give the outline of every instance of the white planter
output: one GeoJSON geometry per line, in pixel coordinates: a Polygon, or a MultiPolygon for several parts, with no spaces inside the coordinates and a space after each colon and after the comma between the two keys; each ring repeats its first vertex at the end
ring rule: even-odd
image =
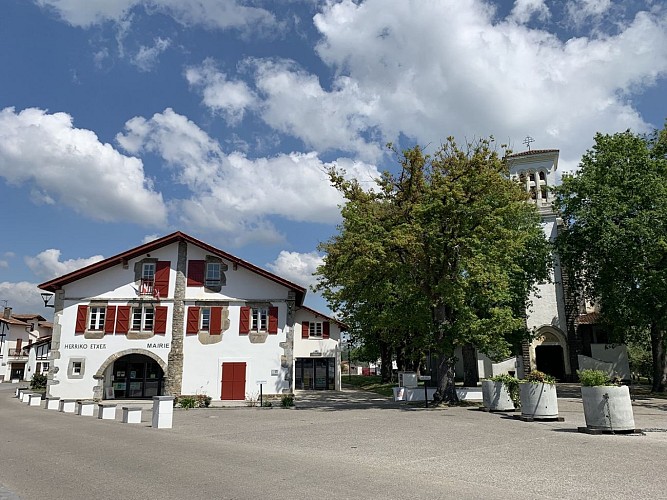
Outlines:
{"type": "Polygon", "coordinates": [[[582,400],[583,404],[586,424],[587,428],[596,430],[619,431],[629,431],[635,429],[635,425],[631,401],[628,386],[596,386],[594,387],[581,387],[582,400]]]}
{"type": "Polygon", "coordinates": [[[489,380],[484,380],[482,383],[482,394],[483,406],[490,411],[511,411],[515,409],[513,402],[510,397],[508,390],[502,382],[497,382],[489,380]]]}
{"type": "Polygon", "coordinates": [[[555,384],[539,383],[529,383],[520,383],[520,390],[521,412],[522,416],[534,418],[558,418],[558,409],[556,388],[555,384]]]}

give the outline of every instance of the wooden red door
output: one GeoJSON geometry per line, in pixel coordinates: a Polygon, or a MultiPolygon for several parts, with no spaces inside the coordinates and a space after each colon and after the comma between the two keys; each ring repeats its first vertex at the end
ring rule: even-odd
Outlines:
{"type": "Polygon", "coordinates": [[[246,370],[246,362],[226,362],[222,364],[222,381],[221,400],[245,400],[246,370]]]}

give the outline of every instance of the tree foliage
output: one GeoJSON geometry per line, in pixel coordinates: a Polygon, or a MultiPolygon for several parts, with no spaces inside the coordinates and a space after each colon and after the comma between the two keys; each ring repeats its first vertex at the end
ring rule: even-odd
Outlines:
{"type": "Polygon", "coordinates": [[[653,361],[653,389],[663,391],[667,380],[665,369],[665,330],[667,326],[667,158],[667,136],[665,130],[650,137],[643,137],[628,131],[611,135],[596,134],[594,146],[583,156],[577,173],[563,178],[562,184],[555,189],[556,197],[555,205],[562,213],[566,226],[556,240],[559,256],[575,275],[577,286],[585,298],[599,304],[606,320],[620,337],[634,338],[650,332],[653,361]]]}
{"type": "Polygon", "coordinates": [[[324,264],[319,268],[319,287],[332,308],[342,314],[345,322],[353,326],[353,334],[367,341],[377,340],[393,345],[408,345],[414,353],[430,350],[438,355],[438,387],[436,398],[455,401],[454,378],[455,349],[470,343],[482,351],[498,356],[509,355],[512,345],[526,334],[524,316],[527,296],[535,281],[546,279],[549,253],[536,208],[528,202],[525,190],[510,178],[506,163],[492,147],[492,140],[482,140],[461,150],[451,137],[433,156],[427,155],[419,146],[396,154],[400,168],[397,174],[384,173],[375,190],[365,192],[356,180],[346,180],[340,172],[330,171],[331,182],[346,198],[338,234],[319,247],[326,253],[324,264]]]}

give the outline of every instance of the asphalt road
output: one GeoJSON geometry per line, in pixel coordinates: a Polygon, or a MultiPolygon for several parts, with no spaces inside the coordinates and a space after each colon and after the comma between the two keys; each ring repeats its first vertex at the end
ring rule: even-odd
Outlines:
{"type": "Polygon", "coordinates": [[[30,407],[14,398],[10,384],[0,384],[0,499],[200,499],[315,498],[328,499],[543,498],[602,499],[667,498],[664,463],[667,453],[667,401],[647,400],[635,402],[635,416],[638,427],[652,429],[644,435],[585,435],[575,429],[584,424],[581,403],[576,399],[559,399],[560,414],[566,422],[522,422],[507,415],[486,413],[470,407],[427,409],[406,408],[367,393],[352,391],[297,397],[298,409],[227,408],[174,411],[174,429],[160,430],[150,428],[150,412],[145,410],[142,423],[133,425],[30,407]]]}

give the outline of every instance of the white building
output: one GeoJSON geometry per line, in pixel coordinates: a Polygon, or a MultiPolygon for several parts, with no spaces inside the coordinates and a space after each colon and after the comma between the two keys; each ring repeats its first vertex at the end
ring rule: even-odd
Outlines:
{"type": "MultiPolygon", "coordinates": [[[[0,382],[13,380],[18,381],[30,380],[37,366],[28,363],[28,351],[24,348],[41,338],[51,335],[52,324],[39,314],[12,314],[11,307],[5,307],[0,320],[0,382]]],[[[49,366],[47,361],[44,370],[48,372],[49,366]]],[[[40,362],[39,368],[41,372],[43,366],[40,362]]]]}
{"type": "Polygon", "coordinates": [[[157,395],[206,394],[214,400],[243,400],[255,397],[261,382],[264,394],[292,393],[296,388],[340,389],[340,335],[342,324],[302,305],[306,289],[183,233],[177,232],[40,285],[43,290],[55,293],[55,311],[51,352],[52,368],[49,374],[48,395],[64,398],[147,398],[157,395]]]}

